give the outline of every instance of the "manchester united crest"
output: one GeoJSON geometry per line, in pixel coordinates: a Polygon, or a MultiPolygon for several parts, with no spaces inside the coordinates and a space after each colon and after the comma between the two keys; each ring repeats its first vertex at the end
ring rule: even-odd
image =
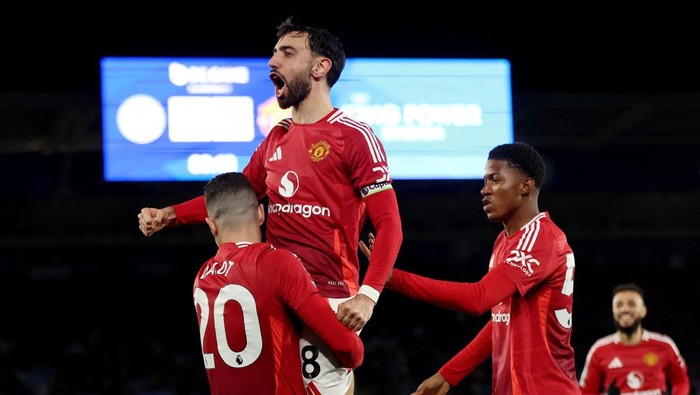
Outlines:
{"type": "Polygon", "coordinates": [[[644,361],[647,366],[655,366],[659,361],[659,356],[652,352],[645,354],[644,357],[644,361]]]}
{"type": "Polygon", "coordinates": [[[308,155],[311,160],[315,162],[318,162],[325,159],[329,155],[331,147],[324,139],[318,142],[311,145],[308,151],[308,155]]]}

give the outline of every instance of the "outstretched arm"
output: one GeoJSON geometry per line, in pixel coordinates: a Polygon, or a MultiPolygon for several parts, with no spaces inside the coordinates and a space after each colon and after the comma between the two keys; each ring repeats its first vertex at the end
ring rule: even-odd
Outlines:
{"type": "MultiPolygon", "coordinates": [[[[510,278],[500,272],[500,267],[488,272],[478,283],[458,283],[431,279],[397,269],[392,269],[388,277],[388,283],[387,287],[415,299],[435,304],[450,309],[479,315],[516,292],[517,288],[510,278]],[[398,273],[397,280],[393,281],[394,271],[398,273]]],[[[376,241],[374,234],[369,233],[367,244],[360,240],[359,245],[361,251],[367,258],[371,257],[376,241]]]]}
{"type": "Polygon", "coordinates": [[[491,270],[479,281],[475,283],[446,281],[432,279],[398,269],[394,269],[391,279],[386,287],[412,298],[448,309],[475,315],[480,315],[517,292],[517,288],[514,282],[499,269],[506,268],[504,264],[491,270]]]}
{"type": "Polygon", "coordinates": [[[147,207],[141,209],[141,211],[138,215],[139,223],[139,228],[144,235],[148,237],[161,230],[166,227],[170,227],[183,224],[198,223],[203,223],[207,215],[206,208],[203,196],[199,196],[189,200],[172,206],[168,206],[160,209],[147,207]]]}

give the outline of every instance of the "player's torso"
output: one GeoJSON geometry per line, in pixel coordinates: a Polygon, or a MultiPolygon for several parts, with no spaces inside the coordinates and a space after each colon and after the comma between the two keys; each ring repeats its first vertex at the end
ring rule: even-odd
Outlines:
{"type": "MultiPolygon", "coordinates": [[[[527,291],[524,297],[518,293],[492,308],[493,342],[493,356],[494,368],[500,371],[496,377],[509,377],[512,372],[529,371],[545,376],[550,374],[559,378],[559,382],[566,388],[573,387],[576,383],[573,350],[570,344],[573,298],[573,255],[567,257],[565,253],[555,253],[550,256],[534,253],[538,249],[528,247],[528,241],[542,243],[546,246],[545,250],[556,249],[551,239],[557,237],[540,224],[531,232],[537,235],[537,239],[533,241],[533,235],[522,230],[511,237],[499,236],[495,244],[490,266],[490,270],[496,265],[506,265],[508,261],[519,271],[516,279],[527,291]]],[[[537,375],[531,374],[528,382],[532,385],[537,382],[530,380],[537,375]]],[[[527,385],[524,381],[521,385],[527,385]]]]}
{"type": "Polygon", "coordinates": [[[633,347],[628,347],[618,343],[613,343],[598,350],[599,364],[603,370],[605,379],[605,387],[607,388],[613,383],[619,389],[621,394],[632,394],[636,391],[649,391],[648,395],[663,394],[666,387],[666,378],[664,372],[664,367],[667,362],[668,354],[665,347],[662,343],[654,342],[643,342],[633,347]]]}
{"type": "Polygon", "coordinates": [[[273,289],[275,283],[255,264],[263,250],[270,248],[268,244],[255,244],[245,248],[233,249],[225,256],[219,256],[205,264],[197,274],[194,285],[194,300],[199,321],[204,363],[213,393],[231,393],[231,388],[245,388],[263,393],[275,393],[275,383],[282,382],[284,387],[301,390],[300,364],[298,358],[298,335],[285,310],[284,305],[273,289]]]}
{"type": "Polygon", "coordinates": [[[356,253],[360,222],[359,209],[361,200],[353,179],[347,145],[352,143],[343,129],[326,123],[319,123],[311,125],[293,125],[286,132],[271,134],[265,154],[265,180],[269,199],[267,219],[268,241],[278,247],[286,248],[298,254],[324,296],[340,297],[349,296],[348,287],[354,288],[359,276],[359,265],[356,253]]]}

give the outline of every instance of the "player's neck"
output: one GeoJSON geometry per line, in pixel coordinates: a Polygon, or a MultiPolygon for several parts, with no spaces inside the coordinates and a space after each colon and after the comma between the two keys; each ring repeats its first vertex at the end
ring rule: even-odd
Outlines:
{"type": "Polygon", "coordinates": [[[632,346],[636,345],[641,341],[642,337],[643,330],[640,325],[634,332],[630,334],[620,331],[618,331],[618,335],[619,335],[621,343],[626,346],[632,346]]]}
{"type": "Polygon", "coordinates": [[[503,223],[506,231],[506,235],[509,236],[517,232],[521,229],[540,213],[538,209],[537,204],[523,205],[512,217],[503,223]]]}
{"type": "Polygon", "coordinates": [[[296,106],[292,107],[292,118],[295,123],[300,124],[310,124],[315,123],[327,116],[333,109],[329,92],[312,91],[309,96],[296,106]]]}
{"type": "Polygon", "coordinates": [[[246,228],[239,229],[235,231],[221,232],[220,235],[220,242],[223,243],[229,242],[232,243],[247,242],[256,243],[261,242],[261,232],[259,226],[254,224],[246,228]]]}

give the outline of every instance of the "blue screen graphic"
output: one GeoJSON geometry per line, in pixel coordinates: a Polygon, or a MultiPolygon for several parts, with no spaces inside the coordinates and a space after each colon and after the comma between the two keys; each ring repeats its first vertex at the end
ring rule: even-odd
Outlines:
{"type": "MultiPolygon", "coordinates": [[[[101,60],[104,178],[108,181],[205,181],[222,172],[242,170],[261,141],[278,121],[290,116],[290,110],[281,110],[277,104],[266,58],[186,58],[108,57],[101,60]]],[[[513,141],[513,131],[510,63],[504,59],[350,58],[340,79],[333,87],[331,97],[334,106],[342,109],[353,118],[368,123],[384,144],[392,176],[395,180],[466,179],[481,179],[488,151],[496,145],[513,141]]]]}

